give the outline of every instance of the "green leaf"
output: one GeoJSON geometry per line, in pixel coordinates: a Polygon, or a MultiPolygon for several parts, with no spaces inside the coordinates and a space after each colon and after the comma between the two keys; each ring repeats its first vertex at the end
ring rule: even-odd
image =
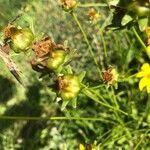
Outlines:
{"type": "Polygon", "coordinates": [[[61,108],[62,112],[64,110],[69,102],[69,100],[63,100],[61,108]]]}
{"type": "Polygon", "coordinates": [[[86,71],[83,71],[79,76],[79,80],[81,83],[84,78],[86,74],[86,71]]]}
{"type": "Polygon", "coordinates": [[[109,3],[108,1],[109,5],[113,5],[116,6],[119,2],[119,0],[111,0],[109,3]]]}
{"type": "Polygon", "coordinates": [[[148,25],[148,18],[147,17],[145,18],[140,18],[138,21],[139,27],[141,31],[144,31],[148,25]]]}
{"type": "Polygon", "coordinates": [[[68,74],[73,74],[72,67],[69,65],[68,64],[65,68],[65,73],[68,74]]]}
{"type": "Polygon", "coordinates": [[[72,104],[73,108],[76,108],[77,104],[77,98],[73,98],[75,99],[72,99],[72,104]]]}
{"type": "Polygon", "coordinates": [[[129,22],[133,20],[133,18],[129,15],[126,14],[122,19],[121,24],[122,25],[124,26],[125,25],[129,23],[129,22]]]}

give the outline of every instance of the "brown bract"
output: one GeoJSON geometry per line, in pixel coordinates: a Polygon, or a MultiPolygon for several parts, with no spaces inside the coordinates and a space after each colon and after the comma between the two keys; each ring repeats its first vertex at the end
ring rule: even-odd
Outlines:
{"type": "Polygon", "coordinates": [[[109,85],[111,85],[118,81],[118,74],[115,68],[111,67],[110,66],[107,70],[103,71],[103,78],[104,82],[108,84],[109,85]]]}
{"type": "Polygon", "coordinates": [[[58,77],[58,79],[56,81],[56,89],[58,92],[59,94],[67,85],[68,87],[69,82],[66,80],[62,78],[64,77],[58,77]]]}
{"type": "Polygon", "coordinates": [[[10,46],[7,44],[3,45],[4,46],[0,45],[0,49],[7,54],[9,54],[10,50],[10,46]]]}
{"type": "Polygon", "coordinates": [[[13,34],[18,30],[14,25],[10,24],[8,24],[4,29],[4,37],[7,38],[11,38],[12,34],[13,34]]]}
{"type": "Polygon", "coordinates": [[[103,72],[103,78],[104,82],[108,83],[109,82],[112,80],[113,76],[111,72],[111,69],[109,69],[103,72]]]}
{"type": "Polygon", "coordinates": [[[50,37],[47,37],[38,42],[34,43],[32,47],[35,52],[36,57],[38,58],[42,58],[50,54],[50,53],[55,47],[55,43],[51,41],[53,40],[50,39],[50,37]]]}

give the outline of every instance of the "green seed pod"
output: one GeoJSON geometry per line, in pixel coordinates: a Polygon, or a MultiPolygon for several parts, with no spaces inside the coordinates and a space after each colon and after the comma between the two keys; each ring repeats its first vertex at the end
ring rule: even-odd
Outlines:
{"type": "Polygon", "coordinates": [[[72,75],[66,75],[62,77],[60,77],[60,79],[58,81],[58,86],[57,84],[58,92],[59,96],[63,99],[61,100],[70,100],[76,98],[81,88],[80,82],[78,76],[72,75]]]}
{"type": "Polygon", "coordinates": [[[34,39],[34,36],[32,32],[29,28],[25,28],[23,29],[17,29],[16,32],[15,32],[11,35],[12,45],[11,43],[12,50],[13,48],[15,52],[17,52],[26,51],[31,45],[34,39]]]}
{"type": "Polygon", "coordinates": [[[63,50],[54,50],[53,52],[52,50],[50,57],[47,62],[47,66],[48,68],[53,70],[58,69],[59,66],[64,63],[65,58],[66,54],[67,53],[63,50]]]}

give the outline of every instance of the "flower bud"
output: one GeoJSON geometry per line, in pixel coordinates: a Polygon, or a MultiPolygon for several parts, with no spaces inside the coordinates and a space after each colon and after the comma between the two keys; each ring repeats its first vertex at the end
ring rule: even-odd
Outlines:
{"type": "Polygon", "coordinates": [[[89,8],[87,15],[89,18],[89,19],[92,23],[96,23],[100,20],[101,16],[97,11],[96,13],[96,10],[92,8],[90,10],[89,8]]]}
{"type": "Polygon", "coordinates": [[[62,6],[66,11],[71,10],[76,6],[77,2],[76,0],[60,0],[60,3],[62,6]]]}
{"type": "Polygon", "coordinates": [[[26,28],[22,29],[18,29],[11,35],[12,45],[11,45],[14,50],[18,50],[16,52],[26,51],[31,45],[34,39],[34,36],[32,32],[29,28],[26,28]]]}
{"type": "Polygon", "coordinates": [[[103,78],[104,82],[110,85],[111,85],[117,82],[118,80],[118,74],[115,68],[111,67],[109,68],[103,72],[103,78]]]}
{"type": "Polygon", "coordinates": [[[53,70],[58,69],[60,65],[64,63],[65,59],[66,53],[64,50],[54,50],[50,53],[50,57],[47,61],[47,66],[48,68],[53,70]]]}
{"type": "Polygon", "coordinates": [[[61,77],[60,76],[56,83],[58,94],[62,99],[63,100],[70,100],[76,98],[81,88],[80,81],[79,82],[79,77],[74,75],[65,75],[61,77]]]}

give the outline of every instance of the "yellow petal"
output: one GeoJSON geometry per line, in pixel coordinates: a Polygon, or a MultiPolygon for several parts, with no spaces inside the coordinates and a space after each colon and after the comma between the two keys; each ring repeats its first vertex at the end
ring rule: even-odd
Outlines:
{"type": "Polygon", "coordinates": [[[148,79],[146,78],[142,78],[139,83],[139,87],[140,91],[142,91],[144,87],[148,86],[148,79]]]}
{"type": "Polygon", "coordinates": [[[150,93],[150,85],[148,86],[147,87],[147,93],[150,93]]]}
{"type": "Polygon", "coordinates": [[[144,72],[148,72],[149,71],[150,73],[150,65],[148,63],[144,63],[141,68],[144,72]]]}
{"type": "Polygon", "coordinates": [[[140,77],[144,77],[146,73],[143,71],[141,71],[137,73],[136,76],[140,78],[140,77]]]}
{"type": "Polygon", "coordinates": [[[79,144],[79,150],[85,150],[85,148],[83,144],[79,144]]]}

